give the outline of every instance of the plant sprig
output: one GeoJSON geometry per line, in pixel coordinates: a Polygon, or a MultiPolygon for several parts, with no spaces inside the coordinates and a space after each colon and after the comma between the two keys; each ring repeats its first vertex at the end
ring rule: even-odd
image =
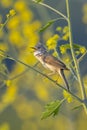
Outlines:
{"type": "MultiPolygon", "coordinates": [[[[77,76],[79,83],[80,88],[82,97],[83,102],[84,100],[83,106],[86,113],[87,115],[87,100],[86,93],[83,82],[81,76],[79,65],[79,63],[76,58],[74,49],[73,44],[72,30],[71,23],[70,8],[69,4],[69,0],[66,0],[66,4],[67,16],[66,16],[59,11],[52,7],[42,2],[37,3],[45,7],[50,9],[51,10],[64,18],[67,22],[69,29],[69,34],[70,48],[72,56],[74,62],[77,75],[77,76]]],[[[35,2],[37,1],[35,0],[31,0],[35,2]]]]}

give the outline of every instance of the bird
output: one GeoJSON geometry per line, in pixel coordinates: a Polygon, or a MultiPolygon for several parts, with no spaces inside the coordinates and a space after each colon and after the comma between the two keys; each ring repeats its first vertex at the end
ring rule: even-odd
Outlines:
{"type": "Polygon", "coordinates": [[[65,70],[69,70],[67,66],[64,64],[66,63],[64,63],[56,57],[55,57],[51,54],[49,53],[47,49],[43,44],[39,42],[38,44],[35,45],[37,46],[31,47],[34,51],[34,55],[37,59],[39,62],[40,60],[40,62],[43,66],[51,71],[53,72],[51,73],[55,73],[53,74],[57,73],[61,76],[65,84],[68,91],[69,91],[69,85],[65,76],[64,71],[65,70]]]}

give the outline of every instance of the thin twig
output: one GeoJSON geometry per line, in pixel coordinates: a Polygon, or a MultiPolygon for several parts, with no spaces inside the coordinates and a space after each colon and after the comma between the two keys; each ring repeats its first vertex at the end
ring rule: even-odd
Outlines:
{"type": "MultiPolygon", "coordinates": [[[[64,14],[50,6],[44,3],[40,2],[37,4],[39,4],[47,8],[48,8],[54,12],[61,16],[67,21],[68,21],[68,19],[64,14]]],[[[36,0],[32,0],[32,1],[37,3],[37,1],[36,0]]]]}
{"type": "Polygon", "coordinates": [[[82,61],[83,57],[87,54],[87,49],[84,54],[77,60],[78,62],[78,63],[82,61]]]}
{"type": "MultiPolygon", "coordinates": [[[[30,70],[28,67],[27,69],[20,73],[14,76],[9,78],[9,80],[13,80],[18,78],[22,76],[30,70]]],[[[38,62],[34,65],[32,66],[35,67],[39,64],[38,62]]]]}
{"type": "Polygon", "coordinates": [[[73,41],[72,34],[71,21],[70,13],[69,0],[66,0],[66,4],[68,19],[69,33],[70,46],[71,50],[72,57],[74,62],[77,75],[80,87],[82,98],[84,101],[84,105],[83,105],[86,111],[87,114],[86,103],[85,102],[86,98],[86,94],[84,86],[80,73],[79,65],[76,58],[73,46],[73,41]]]}
{"type": "Polygon", "coordinates": [[[0,32],[2,30],[5,25],[6,25],[9,20],[9,18],[7,18],[5,22],[2,24],[1,23],[0,32]]]}
{"type": "Polygon", "coordinates": [[[54,80],[50,78],[50,77],[43,73],[31,66],[26,64],[26,63],[23,62],[18,59],[15,58],[11,56],[11,55],[0,49],[0,52],[2,52],[6,55],[9,60],[9,57],[12,61],[13,60],[18,63],[22,64],[27,67],[38,73],[46,78],[52,82],[57,86],[58,86],[64,90],[69,92],[67,93],[69,93],[81,103],[83,103],[83,100],[82,100],[77,96],[70,91],[69,91],[61,85],[59,84],[54,80]]]}

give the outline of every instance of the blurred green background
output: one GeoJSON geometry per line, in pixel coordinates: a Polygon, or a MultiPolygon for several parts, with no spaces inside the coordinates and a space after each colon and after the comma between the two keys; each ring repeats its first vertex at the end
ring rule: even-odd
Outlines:
{"type": "MultiPolygon", "coordinates": [[[[80,108],[77,110],[72,110],[74,106],[78,106],[79,104],[76,100],[71,103],[64,103],[60,112],[55,118],[51,117],[45,120],[41,120],[41,115],[45,105],[49,102],[57,99],[61,99],[63,97],[62,90],[58,88],[52,83],[48,80],[42,77],[42,76],[20,64],[16,63],[12,60],[4,58],[0,55],[1,60],[0,63],[0,130],[57,130],[83,130],[81,129],[87,130],[87,117],[84,112],[82,108],[80,108]]],[[[30,47],[35,45],[39,41],[44,42],[54,34],[56,27],[60,26],[63,27],[67,25],[66,21],[61,20],[56,22],[44,32],[38,35],[38,31],[42,25],[46,24],[49,20],[54,19],[58,17],[58,15],[46,8],[40,5],[36,4],[30,0],[0,0],[0,25],[2,25],[6,20],[7,15],[9,10],[13,9],[16,11],[16,15],[9,19],[6,25],[0,32],[0,49],[4,50],[14,57],[17,58],[30,65],[33,66],[37,61],[33,55],[32,50],[31,52],[30,47]]],[[[87,48],[87,0],[70,0],[71,18],[74,44],[75,43],[86,46],[87,48]]],[[[45,0],[43,1],[66,15],[66,9],[65,0],[45,0]]],[[[86,90],[87,92],[87,66],[86,68],[87,62],[87,54],[80,64],[81,68],[81,73],[84,77],[84,81],[86,90]]],[[[37,68],[43,72],[48,73],[40,64],[37,68]]],[[[79,93],[76,90],[75,93],[79,93]]]]}

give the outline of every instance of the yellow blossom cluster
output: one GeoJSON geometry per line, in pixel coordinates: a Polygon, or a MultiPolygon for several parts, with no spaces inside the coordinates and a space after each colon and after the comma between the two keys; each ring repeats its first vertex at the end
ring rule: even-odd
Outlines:
{"type": "MultiPolygon", "coordinates": [[[[25,62],[32,65],[35,63],[35,59],[33,55],[33,54],[30,53],[30,47],[35,45],[39,40],[38,29],[40,28],[41,24],[38,20],[34,20],[33,14],[28,6],[26,1],[21,0],[17,1],[18,0],[14,1],[10,2],[10,1],[9,1],[4,0],[0,1],[3,8],[6,8],[10,7],[8,14],[6,14],[8,20],[4,23],[6,24],[0,24],[2,29],[1,32],[3,32],[3,36],[2,34],[1,37],[2,41],[0,41],[0,49],[10,53],[18,57],[25,62]],[[4,25],[8,32],[7,34],[4,30],[4,25]],[[30,54],[26,56],[27,51],[30,54]],[[8,1],[8,5],[7,3],[8,1]]],[[[4,79],[3,83],[6,87],[7,85],[6,94],[5,92],[1,98],[0,107],[0,111],[2,112],[9,104],[13,103],[16,99],[18,89],[17,89],[20,82],[20,80],[19,79],[15,80],[10,80],[10,77],[14,77],[18,74],[24,71],[26,67],[22,65],[16,64],[15,63],[14,67],[10,73],[8,71],[6,79],[4,79]]],[[[11,66],[10,63],[9,65],[11,66]]],[[[2,54],[1,56],[3,56],[2,54]]],[[[29,74],[28,76],[30,76],[29,74]]]]}
{"type": "Polygon", "coordinates": [[[86,52],[86,48],[84,47],[80,47],[79,51],[80,51],[81,54],[84,54],[86,52]]]}
{"type": "Polygon", "coordinates": [[[67,41],[69,37],[69,30],[68,26],[62,27],[58,26],[56,29],[56,32],[57,30],[61,39],[67,41]]]}
{"type": "Polygon", "coordinates": [[[15,100],[17,92],[17,87],[12,85],[8,87],[6,92],[7,93],[3,94],[0,104],[0,112],[1,112],[10,104],[15,100]]]}
{"type": "Polygon", "coordinates": [[[4,122],[4,123],[0,125],[0,130],[10,130],[10,127],[8,123],[6,122],[4,122]]]}
{"type": "Polygon", "coordinates": [[[56,34],[51,37],[46,41],[46,46],[47,44],[48,49],[55,49],[56,46],[58,41],[59,36],[56,34]]]}
{"type": "MultiPolygon", "coordinates": [[[[7,19],[10,18],[5,25],[6,29],[7,29],[8,33],[6,33],[4,32],[4,39],[3,37],[1,38],[5,40],[1,43],[0,42],[1,49],[7,52],[8,52],[22,61],[30,65],[34,65],[36,63],[36,59],[35,58],[31,52],[32,51],[30,47],[35,46],[35,45],[39,40],[39,38],[38,31],[41,25],[41,23],[37,20],[35,20],[33,14],[29,8],[26,1],[21,0],[17,1],[17,0],[12,3],[14,3],[12,8],[7,15],[7,19]],[[15,13],[16,11],[16,15],[15,13]]],[[[24,122],[22,125],[26,127],[25,124],[25,122],[29,120],[30,118],[34,118],[37,116],[38,116],[36,111],[34,110],[39,109],[40,111],[40,107],[39,102],[37,105],[37,102],[32,100],[29,100],[29,98],[25,96],[25,97],[20,98],[18,92],[19,92],[23,89],[24,90],[28,89],[26,90],[30,91],[34,91],[34,97],[36,94],[37,99],[39,99],[41,101],[45,101],[50,98],[49,97],[49,96],[47,88],[45,88],[44,84],[38,82],[40,81],[35,79],[37,77],[33,71],[31,73],[30,69],[26,68],[25,66],[17,63],[15,63],[13,67],[11,72],[8,73],[7,77],[4,81],[5,86],[7,86],[6,89],[5,93],[1,96],[0,107],[0,112],[2,112],[11,104],[12,107],[13,105],[15,112],[16,112],[18,117],[24,122]],[[20,99],[20,102],[18,102],[19,100],[20,99]],[[36,87],[35,85],[36,83],[36,87]]],[[[29,92],[29,96],[30,94],[32,92],[29,92]]],[[[2,31],[4,31],[4,28],[3,29],[2,31]]],[[[23,92],[22,96],[24,93],[24,91],[23,92]]],[[[33,122],[34,121],[30,122],[33,123],[33,122]]],[[[38,113],[39,115],[39,110],[38,113]]],[[[31,125],[30,128],[32,127],[31,125]]]]}
{"type": "Polygon", "coordinates": [[[7,1],[9,0],[1,0],[0,3],[3,8],[9,8],[13,3],[13,1],[11,0],[7,1]]]}
{"type": "Polygon", "coordinates": [[[61,44],[60,49],[61,54],[65,54],[67,50],[67,49],[63,44],[62,46],[61,44]]]}
{"type": "Polygon", "coordinates": [[[63,35],[62,39],[67,41],[69,37],[69,30],[68,26],[65,26],[63,29],[63,35]]]}
{"type": "Polygon", "coordinates": [[[71,103],[73,100],[72,96],[70,95],[72,94],[70,94],[66,91],[64,89],[63,94],[64,98],[66,99],[68,103],[71,103]]]}
{"type": "Polygon", "coordinates": [[[10,10],[8,14],[7,15],[6,14],[7,18],[14,16],[16,14],[15,10],[11,9],[13,10],[10,10]]]}

